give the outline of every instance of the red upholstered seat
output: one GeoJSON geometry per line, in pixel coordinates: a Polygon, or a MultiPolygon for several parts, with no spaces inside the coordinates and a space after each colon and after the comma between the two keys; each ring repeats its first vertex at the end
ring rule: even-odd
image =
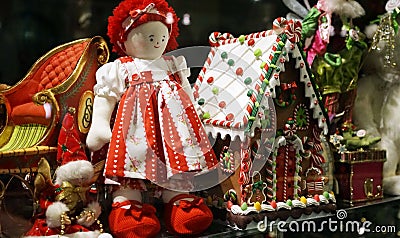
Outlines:
{"type": "Polygon", "coordinates": [[[76,66],[88,42],[83,42],[65,49],[58,53],[53,56],[48,60],[45,63],[37,72],[40,76],[41,81],[39,82],[37,90],[40,91],[52,88],[59,85],[63,82],[69,77],[76,66]]]}

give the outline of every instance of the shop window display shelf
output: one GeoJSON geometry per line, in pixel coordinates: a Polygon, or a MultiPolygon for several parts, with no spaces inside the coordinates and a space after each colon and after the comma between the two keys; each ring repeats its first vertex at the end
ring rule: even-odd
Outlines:
{"type": "MultiPolygon", "coordinates": [[[[236,230],[228,226],[226,221],[219,219],[215,219],[208,230],[198,237],[274,237],[278,238],[287,237],[293,237],[300,238],[305,237],[309,238],[330,237],[336,238],[357,237],[373,238],[374,237],[399,237],[400,233],[400,221],[397,216],[400,210],[400,196],[385,196],[384,198],[368,202],[358,203],[352,205],[338,201],[337,213],[320,213],[303,216],[298,219],[286,219],[286,226],[282,226],[279,230],[276,225],[272,225],[272,232],[268,223],[266,232],[260,232],[257,228],[256,223],[244,230],[236,230]],[[346,222],[358,222],[367,221],[371,223],[369,227],[372,231],[362,234],[351,232],[350,228],[347,230],[343,227],[340,232],[339,221],[343,221],[345,227],[346,222]],[[306,229],[301,232],[290,232],[288,225],[291,221],[295,221],[300,224],[311,221],[316,224],[316,230],[320,228],[322,223],[325,222],[323,231],[309,232],[306,229]],[[334,221],[338,221],[336,232],[332,232],[326,223],[330,220],[334,221]],[[385,226],[388,232],[373,232],[376,226],[385,226]],[[345,212],[345,218],[338,220],[338,211],[345,212]],[[284,233],[281,228],[289,230],[284,233]],[[390,231],[388,229],[395,229],[390,231]]],[[[18,179],[12,181],[1,205],[0,225],[0,238],[15,237],[19,237],[32,226],[30,222],[33,211],[32,201],[29,192],[18,179]]],[[[158,237],[174,237],[165,232],[161,232],[158,237]]],[[[5,179],[4,175],[1,179],[5,179]]]]}

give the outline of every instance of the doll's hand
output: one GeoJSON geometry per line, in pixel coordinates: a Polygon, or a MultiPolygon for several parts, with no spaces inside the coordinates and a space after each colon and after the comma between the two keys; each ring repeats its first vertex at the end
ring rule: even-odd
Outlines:
{"type": "Polygon", "coordinates": [[[105,144],[110,142],[111,136],[111,130],[109,124],[99,125],[99,123],[96,124],[98,125],[92,124],[92,125],[90,130],[87,136],[86,143],[88,147],[91,151],[96,151],[102,148],[105,144]]]}
{"type": "Polygon", "coordinates": [[[70,218],[67,214],[63,213],[61,216],[61,224],[65,225],[69,225],[71,224],[71,220],[70,218]]]}
{"type": "Polygon", "coordinates": [[[96,151],[102,148],[105,144],[110,142],[111,137],[110,118],[116,103],[116,100],[112,98],[100,97],[96,96],[94,100],[93,109],[92,123],[86,140],[86,144],[91,151],[96,151]]]}
{"type": "Polygon", "coordinates": [[[95,221],[96,220],[94,212],[86,210],[80,213],[79,218],[77,221],[78,224],[88,227],[92,225],[95,221]]]}

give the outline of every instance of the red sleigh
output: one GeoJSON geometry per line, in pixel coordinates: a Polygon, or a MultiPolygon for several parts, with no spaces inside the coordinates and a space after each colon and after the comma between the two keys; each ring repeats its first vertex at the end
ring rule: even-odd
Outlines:
{"type": "Polygon", "coordinates": [[[13,86],[3,87],[0,91],[0,175],[11,175],[7,183],[0,179],[0,204],[12,179],[16,178],[28,186],[31,196],[32,192],[28,183],[22,175],[28,173],[37,172],[38,161],[44,156],[54,168],[56,164],[57,142],[62,120],[67,112],[68,108],[72,107],[76,109],[75,121],[78,126],[80,139],[84,141],[90,126],[91,118],[91,110],[94,96],[92,90],[95,83],[95,73],[100,66],[108,61],[109,53],[106,42],[102,37],[97,36],[92,38],[81,39],[63,44],[51,50],[35,62],[23,79],[13,86]]]}

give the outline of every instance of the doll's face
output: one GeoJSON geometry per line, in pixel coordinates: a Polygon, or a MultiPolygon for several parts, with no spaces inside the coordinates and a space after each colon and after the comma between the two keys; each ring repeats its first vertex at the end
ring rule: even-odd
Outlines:
{"type": "Polygon", "coordinates": [[[152,60],[161,57],[167,45],[169,38],[169,34],[168,29],[162,22],[156,21],[152,21],[143,24],[133,29],[128,35],[125,44],[126,53],[130,56],[136,58],[152,60]]]}

